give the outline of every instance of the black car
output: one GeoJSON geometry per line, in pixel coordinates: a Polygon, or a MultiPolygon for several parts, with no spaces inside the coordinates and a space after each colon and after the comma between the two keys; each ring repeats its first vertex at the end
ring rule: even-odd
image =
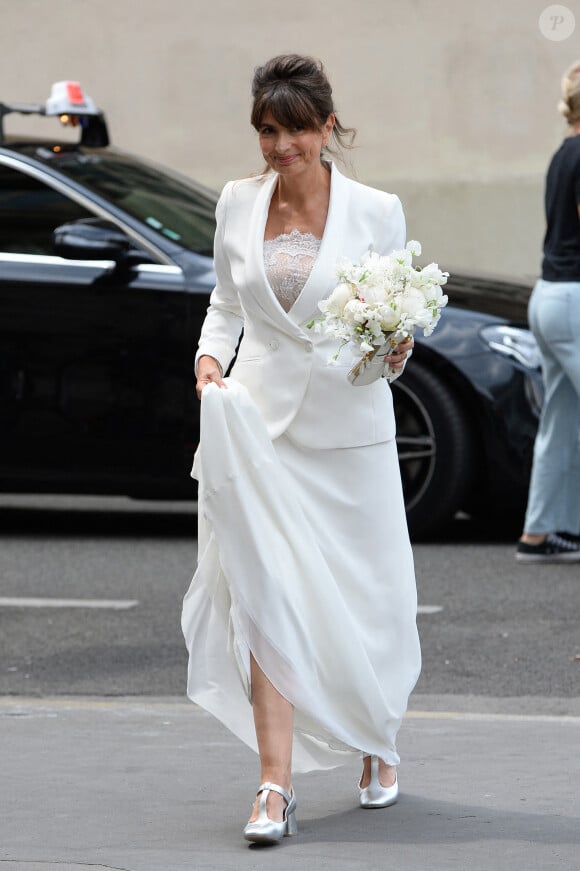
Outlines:
{"type": "Polygon", "coordinates": [[[434,531],[459,510],[484,518],[489,526],[517,529],[523,519],[535,436],[543,398],[543,390],[538,349],[526,321],[529,286],[482,276],[453,274],[445,288],[450,301],[435,332],[428,339],[416,334],[414,353],[403,376],[393,384],[398,433],[397,440],[410,529],[416,536],[434,531]]]}
{"type": "MultiPolygon", "coordinates": [[[[199,409],[194,389],[193,357],[214,280],[212,257],[216,193],[189,179],[110,146],[105,119],[77,89],[45,106],[0,105],[0,491],[119,494],[137,497],[183,499],[196,497],[189,473],[198,435],[199,409]],[[58,115],[79,127],[80,142],[3,136],[1,121],[12,112],[58,115]]],[[[528,286],[454,274],[448,284],[450,302],[436,331],[428,340],[417,336],[415,351],[404,376],[393,385],[398,423],[398,443],[410,528],[415,536],[432,532],[458,511],[519,519],[523,508],[542,390],[537,349],[525,322],[528,286]]]]}

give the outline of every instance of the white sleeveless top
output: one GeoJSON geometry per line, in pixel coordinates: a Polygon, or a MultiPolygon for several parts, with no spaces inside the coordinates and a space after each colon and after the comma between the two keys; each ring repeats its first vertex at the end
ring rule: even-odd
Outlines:
{"type": "Polygon", "coordinates": [[[267,279],[275,295],[283,309],[288,312],[300,294],[310,274],[319,251],[321,240],[310,233],[302,233],[295,228],[291,233],[279,235],[273,239],[264,241],[264,263],[267,279]]]}

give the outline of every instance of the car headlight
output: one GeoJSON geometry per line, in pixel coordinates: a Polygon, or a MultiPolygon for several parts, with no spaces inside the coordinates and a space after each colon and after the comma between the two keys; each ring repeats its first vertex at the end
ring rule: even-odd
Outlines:
{"type": "Polygon", "coordinates": [[[530,330],[504,325],[489,325],[481,329],[480,334],[482,338],[491,350],[509,357],[529,369],[538,369],[541,365],[541,358],[535,338],[530,330]]]}

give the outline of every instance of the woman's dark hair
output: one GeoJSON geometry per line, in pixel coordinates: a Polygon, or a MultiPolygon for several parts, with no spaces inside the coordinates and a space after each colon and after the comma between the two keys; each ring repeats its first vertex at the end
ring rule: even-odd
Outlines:
{"type": "Polygon", "coordinates": [[[345,148],[351,148],[356,132],[353,128],[345,128],[337,118],[332,99],[332,89],[321,62],[311,57],[294,54],[278,55],[255,69],[252,85],[253,105],[251,115],[251,122],[255,129],[259,130],[265,114],[269,111],[278,123],[285,127],[299,126],[311,129],[321,129],[331,113],[335,115],[335,122],[332,134],[335,149],[327,148],[331,152],[345,148]]]}

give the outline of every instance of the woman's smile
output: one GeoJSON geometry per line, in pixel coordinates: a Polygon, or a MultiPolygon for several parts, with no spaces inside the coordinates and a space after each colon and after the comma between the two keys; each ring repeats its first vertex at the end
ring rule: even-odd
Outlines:
{"type": "Polygon", "coordinates": [[[325,142],[325,136],[330,135],[334,121],[334,116],[329,117],[329,121],[319,129],[315,127],[305,127],[298,125],[287,127],[276,121],[271,111],[265,111],[258,130],[260,145],[263,155],[270,168],[279,171],[292,167],[292,177],[298,172],[307,171],[320,166],[321,156],[321,150],[325,142]],[[289,151],[296,147],[298,151],[289,151]]]}

